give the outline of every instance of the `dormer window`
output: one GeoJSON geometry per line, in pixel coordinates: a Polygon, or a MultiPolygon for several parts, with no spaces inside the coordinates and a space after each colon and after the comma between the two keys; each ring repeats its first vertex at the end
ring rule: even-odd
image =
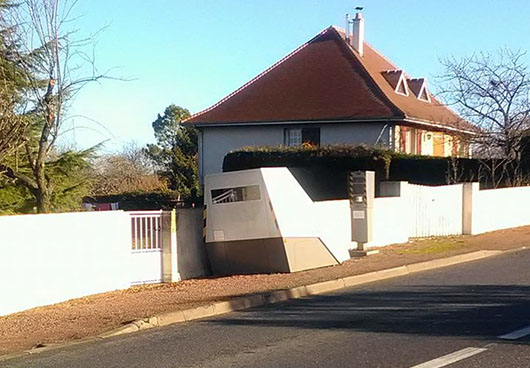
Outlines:
{"type": "Polygon", "coordinates": [[[427,83],[425,78],[419,78],[417,79],[409,79],[408,84],[410,88],[416,97],[420,100],[426,102],[431,102],[430,95],[428,92],[427,87],[427,83]]]}
{"type": "Polygon", "coordinates": [[[408,91],[406,81],[404,77],[399,83],[397,87],[396,88],[395,92],[401,94],[409,96],[408,95],[408,91]]]}
{"type": "Polygon", "coordinates": [[[382,73],[385,78],[389,84],[393,87],[395,93],[407,96],[409,95],[407,83],[404,72],[401,70],[388,70],[382,73]]]}

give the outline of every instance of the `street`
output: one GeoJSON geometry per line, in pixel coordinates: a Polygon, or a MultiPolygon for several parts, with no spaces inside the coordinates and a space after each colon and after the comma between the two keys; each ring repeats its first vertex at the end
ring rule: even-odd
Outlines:
{"type": "Polygon", "coordinates": [[[142,368],[213,367],[406,367],[430,368],[446,366],[466,368],[477,367],[530,367],[530,249],[479,261],[406,276],[351,288],[338,292],[280,303],[276,305],[232,313],[220,317],[143,331],[133,334],[76,345],[2,362],[0,366],[29,368],[114,367],[142,368]]]}

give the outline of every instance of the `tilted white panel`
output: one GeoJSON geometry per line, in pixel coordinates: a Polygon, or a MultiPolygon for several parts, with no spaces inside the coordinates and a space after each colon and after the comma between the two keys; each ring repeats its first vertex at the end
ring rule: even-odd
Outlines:
{"type": "Polygon", "coordinates": [[[335,201],[313,202],[296,179],[287,168],[262,168],[263,179],[279,225],[282,236],[287,237],[319,237],[327,248],[340,263],[350,258],[348,250],[351,245],[350,240],[351,235],[349,205],[348,201],[335,201]]]}
{"type": "Polygon", "coordinates": [[[206,242],[223,241],[231,241],[268,238],[281,236],[275,224],[260,169],[255,169],[212,175],[208,175],[205,179],[205,203],[207,207],[207,221],[206,242]],[[212,203],[212,190],[243,187],[259,185],[260,199],[222,203],[212,203]]]}

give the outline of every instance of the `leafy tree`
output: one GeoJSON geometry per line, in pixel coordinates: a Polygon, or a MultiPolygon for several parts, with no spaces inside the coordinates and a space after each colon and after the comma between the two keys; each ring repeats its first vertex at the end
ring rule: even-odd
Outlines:
{"type": "MultiPolygon", "coordinates": [[[[47,172],[53,179],[53,188],[50,200],[54,210],[59,212],[77,210],[81,209],[81,199],[88,194],[92,186],[91,165],[90,160],[94,155],[94,149],[82,151],[63,149],[64,150],[50,152],[47,164],[47,172]]],[[[5,176],[0,178],[0,213],[23,213],[34,212],[38,204],[35,196],[27,186],[19,185],[17,180],[5,176]]],[[[32,169],[26,160],[20,160],[16,164],[18,154],[9,157],[8,166],[16,167],[17,175],[30,177],[32,169]]]]}
{"type": "MultiPolygon", "coordinates": [[[[16,53],[13,51],[18,49],[17,39],[14,35],[14,31],[12,27],[7,27],[3,26],[0,30],[0,162],[7,156],[23,144],[25,131],[28,121],[25,117],[19,114],[15,110],[16,106],[20,99],[23,88],[27,86],[27,80],[23,69],[17,61],[16,53]]],[[[0,25],[11,8],[15,5],[6,0],[0,0],[0,25]]]]}
{"type": "Polygon", "coordinates": [[[198,173],[198,167],[197,163],[198,153],[198,137],[196,129],[182,124],[182,121],[191,116],[187,109],[172,104],[167,107],[162,115],[158,114],[157,118],[152,124],[157,144],[149,144],[147,147],[147,152],[150,158],[155,162],[159,169],[159,174],[167,180],[170,188],[177,191],[181,197],[191,199],[197,198],[199,194],[198,173]]]}

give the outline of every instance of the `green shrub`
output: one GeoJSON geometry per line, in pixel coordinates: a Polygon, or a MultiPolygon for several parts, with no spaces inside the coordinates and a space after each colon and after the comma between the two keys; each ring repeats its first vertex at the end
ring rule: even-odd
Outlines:
{"type": "Polygon", "coordinates": [[[461,182],[478,181],[479,161],[472,159],[436,157],[403,154],[386,149],[361,146],[334,145],[314,147],[247,147],[237,151],[231,152],[224,157],[223,168],[225,172],[263,167],[280,167],[299,168],[309,170],[318,178],[326,181],[326,176],[341,177],[348,171],[359,170],[371,170],[376,172],[376,180],[408,181],[414,183],[428,185],[440,185],[461,182]]]}
{"type": "Polygon", "coordinates": [[[175,208],[181,204],[177,193],[173,191],[158,191],[156,192],[135,192],[112,195],[104,195],[88,197],[85,198],[84,202],[89,203],[119,203],[119,209],[128,211],[135,210],[169,210],[175,208]]]}

